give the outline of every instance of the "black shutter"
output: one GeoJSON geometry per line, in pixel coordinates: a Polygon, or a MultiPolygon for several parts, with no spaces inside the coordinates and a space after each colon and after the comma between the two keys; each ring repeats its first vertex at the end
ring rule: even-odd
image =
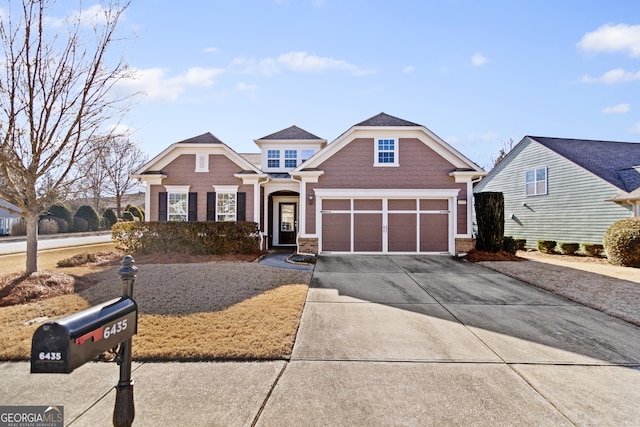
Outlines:
{"type": "Polygon", "coordinates": [[[216,192],[207,192],[207,215],[206,220],[209,221],[215,221],[216,211],[216,192]]]}
{"type": "Polygon", "coordinates": [[[188,194],[188,221],[197,221],[197,206],[198,208],[197,199],[197,193],[195,192],[191,192],[189,193],[188,194]]]}
{"type": "Polygon", "coordinates": [[[246,221],[246,193],[244,192],[241,192],[237,193],[237,221],[246,221]]]}
{"type": "Polygon", "coordinates": [[[166,222],[168,218],[167,213],[168,204],[167,199],[168,193],[166,192],[159,192],[158,199],[158,221],[161,221],[166,222]]]}

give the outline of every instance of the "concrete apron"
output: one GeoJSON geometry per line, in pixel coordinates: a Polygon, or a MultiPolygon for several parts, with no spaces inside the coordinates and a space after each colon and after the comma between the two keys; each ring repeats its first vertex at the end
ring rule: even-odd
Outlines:
{"type": "Polygon", "coordinates": [[[345,256],[320,258],[315,270],[291,360],[274,389],[262,412],[257,425],[608,425],[640,425],[640,328],[620,320],[476,265],[449,257],[399,256],[345,256]]]}

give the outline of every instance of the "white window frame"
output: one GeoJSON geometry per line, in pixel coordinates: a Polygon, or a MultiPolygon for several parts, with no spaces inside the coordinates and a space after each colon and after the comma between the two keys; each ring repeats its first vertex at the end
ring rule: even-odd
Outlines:
{"type": "Polygon", "coordinates": [[[280,169],[281,167],[281,162],[282,150],[280,149],[267,149],[267,169],[280,169]],[[271,161],[277,161],[277,166],[272,166],[268,163],[271,161]],[[273,154],[277,154],[277,157],[272,157],[269,155],[273,154]]]}
{"type": "Polygon", "coordinates": [[[213,186],[216,193],[216,214],[215,212],[216,221],[237,221],[237,210],[238,206],[237,204],[238,200],[237,195],[238,190],[238,186],[213,186]],[[218,208],[225,206],[220,204],[230,197],[233,196],[233,204],[232,213],[225,212],[221,212],[218,208]]]}
{"type": "Polygon", "coordinates": [[[189,207],[189,199],[188,197],[190,186],[170,186],[166,185],[165,188],[167,192],[167,221],[175,221],[184,222],[188,221],[189,207]],[[184,199],[185,201],[184,213],[180,212],[172,212],[172,196],[180,196],[180,199],[184,199]],[[175,218],[179,217],[179,219],[175,218]]]}
{"type": "Polygon", "coordinates": [[[525,171],[525,196],[535,196],[544,195],[548,194],[548,167],[538,167],[533,169],[529,169],[525,171]],[[538,171],[544,170],[544,180],[538,180],[538,171]],[[538,190],[538,186],[540,183],[544,183],[544,188],[540,193],[538,190]],[[526,176],[530,173],[533,173],[533,181],[529,181],[526,176]],[[533,192],[529,192],[529,185],[533,184],[533,192]]]}
{"type": "Polygon", "coordinates": [[[399,167],[399,138],[395,137],[381,137],[373,139],[375,144],[374,151],[374,167],[399,167]],[[393,162],[380,162],[380,153],[393,153],[393,162]],[[380,143],[383,141],[393,141],[393,150],[380,150],[380,143]]]}
{"type": "Polygon", "coordinates": [[[199,153],[194,157],[196,157],[195,172],[209,172],[209,155],[206,153],[199,153]]]}
{"type": "Polygon", "coordinates": [[[300,159],[300,164],[304,163],[316,153],[316,150],[310,149],[301,149],[300,152],[299,156],[301,160],[300,159]]]}

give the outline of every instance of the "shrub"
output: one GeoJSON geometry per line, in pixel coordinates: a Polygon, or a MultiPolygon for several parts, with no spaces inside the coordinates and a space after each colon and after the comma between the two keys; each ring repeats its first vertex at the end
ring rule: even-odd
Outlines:
{"type": "Polygon", "coordinates": [[[57,222],[51,217],[49,218],[45,218],[40,220],[38,226],[38,233],[43,235],[48,234],[55,234],[59,232],[59,228],[57,222]]]}
{"type": "Polygon", "coordinates": [[[27,233],[27,228],[25,219],[21,219],[13,223],[10,234],[13,236],[25,236],[27,233]]]}
{"type": "Polygon", "coordinates": [[[516,239],[517,250],[521,250],[522,251],[526,250],[526,239],[516,239]]]}
{"type": "Polygon", "coordinates": [[[476,249],[480,251],[485,251],[494,253],[499,252],[502,248],[504,233],[504,198],[503,193],[497,192],[480,192],[475,195],[475,208],[478,230],[476,244],[476,249]]]}
{"type": "Polygon", "coordinates": [[[134,206],[128,206],[130,207],[126,210],[131,213],[131,215],[141,221],[145,220],[144,219],[144,217],[141,211],[138,207],[134,206]]]}
{"type": "Polygon", "coordinates": [[[611,264],[623,266],[640,268],[640,217],[635,217],[617,221],[608,228],[603,237],[604,247],[606,251],[608,259],[611,264]]]}
{"type": "Polygon", "coordinates": [[[573,255],[578,251],[580,247],[580,243],[574,243],[560,242],[559,246],[561,250],[562,254],[569,255],[573,255]]]}
{"type": "Polygon", "coordinates": [[[135,218],[132,213],[128,211],[124,211],[122,215],[122,219],[126,221],[134,221],[135,219],[135,218]]]}
{"type": "MultiPolygon", "coordinates": [[[[73,228],[73,216],[70,210],[63,204],[57,204],[49,207],[48,213],[53,216],[65,220],[67,224],[65,230],[60,229],[60,232],[67,232],[73,228]]],[[[60,222],[58,225],[60,226],[60,222]]]]}
{"type": "Polygon", "coordinates": [[[507,252],[515,255],[518,249],[518,246],[515,239],[513,237],[509,236],[505,236],[503,239],[503,250],[507,252]]]}
{"type": "Polygon", "coordinates": [[[111,208],[109,208],[104,211],[103,215],[103,219],[104,223],[107,228],[111,228],[118,220],[117,216],[111,208]]]}
{"type": "Polygon", "coordinates": [[[87,220],[81,217],[76,216],[75,218],[74,216],[74,222],[73,231],[76,232],[84,232],[88,231],[89,227],[89,224],[87,220]]]}
{"type": "Polygon", "coordinates": [[[58,226],[58,233],[66,233],[69,231],[69,227],[68,223],[65,219],[58,217],[54,216],[50,216],[46,219],[50,219],[56,222],[58,226]]]}
{"type": "Polygon", "coordinates": [[[601,257],[603,253],[605,247],[601,244],[591,243],[584,243],[583,246],[583,251],[588,255],[592,257],[601,257]]]}
{"type": "Polygon", "coordinates": [[[255,253],[259,251],[259,235],[258,224],[251,222],[161,222],[125,221],[115,224],[112,228],[112,237],[118,249],[128,253],[180,253],[197,255],[204,254],[220,255],[225,254],[244,254],[255,253]]]}
{"type": "Polygon", "coordinates": [[[555,253],[555,248],[557,244],[557,242],[556,241],[548,240],[538,240],[537,245],[539,251],[543,253],[555,253]]]}
{"type": "Polygon", "coordinates": [[[92,263],[97,261],[96,255],[92,253],[80,253],[82,254],[77,254],[69,258],[64,259],[57,261],[57,267],[73,267],[85,265],[88,263],[92,263]]]}
{"type": "MultiPolygon", "coordinates": [[[[100,226],[100,219],[98,214],[92,206],[86,205],[82,205],[77,211],[75,215],[75,219],[79,217],[85,219],[88,224],[88,231],[97,231],[100,226]]],[[[74,226],[74,232],[76,229],[74,226]]]]}

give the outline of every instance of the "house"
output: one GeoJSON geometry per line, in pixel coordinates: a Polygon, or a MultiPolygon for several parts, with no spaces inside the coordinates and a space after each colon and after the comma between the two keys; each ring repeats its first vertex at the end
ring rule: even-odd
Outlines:
{"type": "Polygon", "coordinates": [[[493,191],[503,192],[505,201],[505,235],[526,239],[528,247],[535,247],[538,240],[554,240],[558,242],[593,243],[602,243],[602,238],[608,227],[617,220],[640,215],[640,144],[634,143],[525,136],[491,172],[475,187],[474,192],[493,191]]]}
{"type": "Polygon", "coordinates": [[[302,253],[348,253],[369,254],[392,253],[461,253],[472,249],[472,190],[474,181],[486,174],[483,170],[424,126],[382,113],[351,127],[331,143],[295,125],[253,141],[260,147],[260,154],[240,154],[210,133],[172,144],[133,174],[146,184],[147,221],[253,221],[258,223],[264,239],[264,248],[291,247],[302,253]]]}
{"type": "Polygon", "coordinates": [[[0,236],[6,235],[10,234],[12,225],[16,222],[20,220],[19,214],[14,213],[20,210],[13,205],[5,201],[0,199],[0,236]]]}

